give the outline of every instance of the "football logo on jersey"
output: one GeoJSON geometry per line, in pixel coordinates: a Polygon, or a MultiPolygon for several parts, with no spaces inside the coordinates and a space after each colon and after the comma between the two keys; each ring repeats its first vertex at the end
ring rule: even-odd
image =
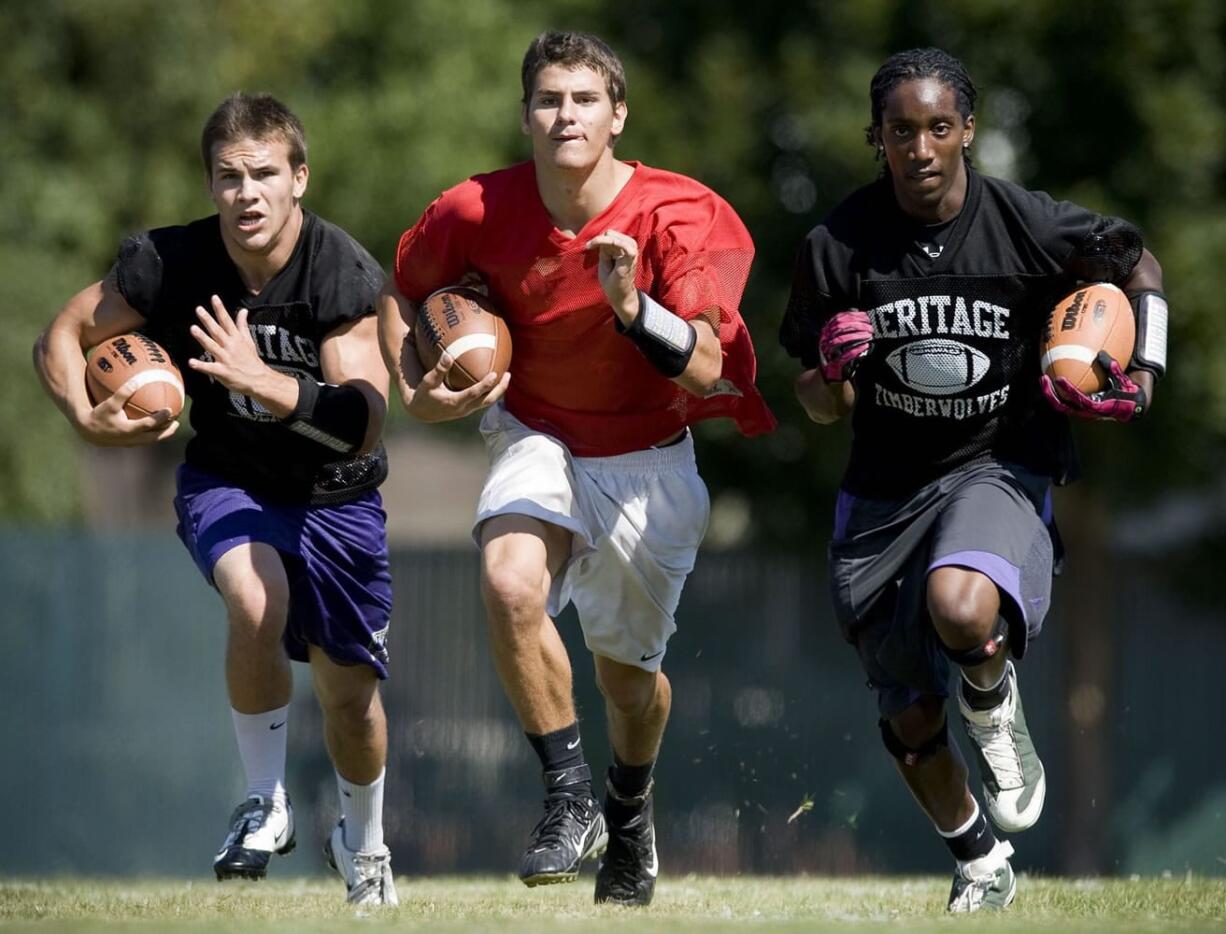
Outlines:
{"type": "Polygon", "coordinates": [[[988,372],[990,361],[986,353],[958,341],[941,338],[928,338],[897,347],[886,357],[886,362],[901,381],[912,390],[930,395],[950,395],[963,392],[980,382],[988,372]]]}

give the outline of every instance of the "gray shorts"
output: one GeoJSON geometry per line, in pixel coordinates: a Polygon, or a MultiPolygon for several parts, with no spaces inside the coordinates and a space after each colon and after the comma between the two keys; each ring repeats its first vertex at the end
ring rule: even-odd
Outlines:
{"type": "Polygon", "coordinates": [[[950,665],[927,612],[926,585],[929,572],[941,566],[958,566],[981,572],[994,582],[1002,595],[1001,613],[1009,624],[1009,648],[1018,659],[1041,628],[1050,599],[1053,564],[1053,538],[1049,478],[993,461],[961,467],[900,500],[871,500],[840,492],[836,512],[835,529],[829,552],[834,609],[844,636],[857,649],[872,688],[877,690],[881,715],[889,719],[926,694],[948,696],[950,665]]]}

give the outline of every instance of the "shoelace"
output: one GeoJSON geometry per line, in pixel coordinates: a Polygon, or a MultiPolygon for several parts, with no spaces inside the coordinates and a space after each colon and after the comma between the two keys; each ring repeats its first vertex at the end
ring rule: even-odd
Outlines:
{"type": "Polygon", "coordinates": [[[366,900],[372,889],[377,889],[376,896],[382,902],[384,895],[384,866],[386,859],[385,854],[368,854],[354,853],[353,858],[353,864],[356,881],[350,889],[350,900],[356,902],[366,900]]]}
{"type": "Polygon", "coordinates": [[[620,835],[610,835],[609,843],[604,856],[605,863],[612,871],[612,877],[608,887],[615,893],[624,897],[632,897],[635,893],[635,885],[649,850],[649,845],[636,846],[637,840],[631,841],[620,835]]]}
{"type": "Polygon", "coordinates": [[[546,812],[533,831],[537,847],[558,845],[564,838],[567,825],[567,818],[572,816],[583,823],[587,822],[587,810],[582,799],[577,797],[560,797],[555,799],[545,798],[546,812]]]}
{"type": "Polygon", "coordinates": [[[244,839],[248,834],[260,830],[275,806],[271,803],[259,803],[253,799],[249,799],[237,807],[231,817],[231,833],[236,842],[244,839]]]}
{"type": "Polygon", "coordinates": [[[968,731],[977,742],[1000,788],[1009,789],[1021,787],[1024,783],[1021,760],[1013,734],[1011,723],[994,726],[981,726],[977,724],[967,723],[968,731]]]}
{"type": "Polygon", "coordinates": [[[954,903],[970,908],[977,907],[984,901],[988,893],[997,882],[1000,868],[987,869],[981,874],[969,874],[961,864],[957,868],[958,874],[966,884],[955,899],[954,903]]]}

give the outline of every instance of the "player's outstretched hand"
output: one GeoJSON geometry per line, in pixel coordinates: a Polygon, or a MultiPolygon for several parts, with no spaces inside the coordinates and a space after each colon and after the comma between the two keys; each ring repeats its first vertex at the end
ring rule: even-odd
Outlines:
{"type": "Polygon", "coordinates": [[[852,377],[862,357],[870,350],[873,338],[872,324],[867,314],[859,309],[848,309],[832,316],[821,329],[819,339],[820,370],[827,383],[846,381],[852,377]]]}
{"type": "Polygon", "coordinates": [[[247,308],[240,309],[236,317],[232,318],[219,296],[212,296],[212,313],[198,305],[195,312],[200,323],[191,327],[190,332],[206,353],[204,358],[191,358],[188,362],[192,369],[210,376],[231,390],[250,396],[256,395],[269,376],[270,369],[261,359],[247,324],[247,308]]]}
{"type": "Polygon", "coordinates": [[[171,418],[170,409],[164,409],[141,418],[130,418],[123,408],[141,386],[140,380],[132,378],[107,399],[95,406],[76,422],[76,428],[85,440],[98,446],[138,446],[152,444],[170,437],[178,430],[179,422],[171,418]]]}
{"type": "Polygon", "coordinates": [[[623,325],[630,325],[639,312],[639,300],[636,280],[637,270],[638,244],[632,237],[619,231],[609,229],[587,241],[585,249],[598,251],[598,278],[610,304],[623,325]]]}
{"type": "Polygon", "coordinates": [[[1041,389],[1049,404],[1058,411],[1081,418],[1127,422],[1141,415],[1148,404],[1145,391],[1125,373],[1119,363],[1104,351],[1099,351],[1096,361],[1108,374],[1107,388],[1089,395],[1077,389],[1075,385],[1063,377],[1053,379],[1045,374],[1041,378],[1041,389]]]}
{"type": "Polygon", "coordinates": [[[446,384],[446,376],[455,361],[449,354],[443,353],[437,365],[423,375],[406,406],[408,412],[417,419],[428,422],[446,421],[464,417],[474,411],[488,407],[498,401],[505,393],[509,385],[510,373],[504,373],[500,380],[493,371],[473,386],[458,391],[450,389],[446,384]]]}

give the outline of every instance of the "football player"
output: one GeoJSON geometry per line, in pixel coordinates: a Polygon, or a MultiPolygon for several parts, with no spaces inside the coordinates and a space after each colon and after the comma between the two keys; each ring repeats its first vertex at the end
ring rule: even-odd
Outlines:
{"type": "Polygon", "coordinates": [[[1066,415],[1129,422],[1148,408],[1165,365],[1166,310],[1160,268],[1133,225],[975,171],[971,163],[976,91],[962,63],[940,50],[922,48],[889,57],[872,80],[869,141],[884,164],[881,178],[846,197],[808,236],[800,250],[780,341],[806,367],[795,383],[797,398],[812,420],[824,424],[851,413],[854,441],[838,499],[829,559],[835,613],[878,695],[881,735],[901,775],[957,861],[948,909],[1004,908],[1015,895],[1011,844],[996,837],[986,818],[1008,833],[1023,831],[1038,820],[1046,794],[1044,772],[1024,716],[1014,663],[1038,633],[1047,610],[1056,544],[1049,487],[1071,481],[1077,472],[1066,415]],[[1116,282],[1130,296],[1138,323],[1137,348],[1132,360],[1104,360],[1107,387],[1089,396],[1039,374],[1039,339],[1048,314],[1058,298],[1083,281],[1116,282]],[[986,816],[968,788],[966,767],[947,730],[950,665],[956,668],[956,703],[981,773],[986,816]]]}
{"type": "Polygon", "coordinates": [[[574,880],[583,859],[605,853],[597,872],[595,900],[640,905],[651,901],[658,869],[652,812],[652,773],[670,708],[671,688],[661,668],[683,585],[707,526],[710,501],[695,464],[690,424],[709,417],[730,416],[745,435],[770,430],[774,420],[753,384],[756,358],[738,307],[753,256],[752,240],[732,208],[714,192],[690,178],[615,157],[614,148],[628,121],[622,62],[602,40],[579,33],[545,33],[532,42],[522,63],[522,130],[531,140],[532,160],[469,179],[443,193],[401,238],[379,322],[384,354],[409,413],[426,422],[456,418],[485,406],[481,428],[492,460],[472,531],[482,555],[481,583],[496,671],[543,768],[546,804],[518,867],[527,886],[574,880]],[[510,373],[453,393],[443,383],[450,359],[423,373],[413,346],[414,308],[435,290],[467,277],[479,278],[507,321],[514,347],[510,373]],[[570,661],[551,618],[574,601],[605,702],[613,758],[601,811],[583,752],[573,699],[570,661]]]}
{"type": "Polygon", "coordinates": [[[377,488],[388,472],[381,438],[388,382],[378,349],[375,304],[384,279],[379,265],[351,236],[301,206],[309,175],[303,126],[285,106],[268,95],[237,94],[224,101],[208,120],[201,135],[205,177],[217,214],[182,226],[153,229],[123,241],[110,275],[71,298],[40,337],[34,358],[44,386],[82,438],[99,445],[138,445],[164,440],[178,428],[165,411],[130,420],[121,409],[134,385],[93,406],[85,393],[83,351],[114,335],[140,329],[166,348],[184,374],[194,433],[177,476],[178,533],[207,581],[219,591],[227,611],[226,683],[248,791],[213,862],[217,879],[264,877],[271,854],[295,848],[294,818],[284,779],[292,660],[308,662],[325,719],[325,742],[335,765],[342,815],[324,850],[346,882],[349,901],[365,905],[396,904],[396,894],[381,825],[387,730],[377,682],[387,676],[386,636],[392,603],[384,515],[377,488]]]}

